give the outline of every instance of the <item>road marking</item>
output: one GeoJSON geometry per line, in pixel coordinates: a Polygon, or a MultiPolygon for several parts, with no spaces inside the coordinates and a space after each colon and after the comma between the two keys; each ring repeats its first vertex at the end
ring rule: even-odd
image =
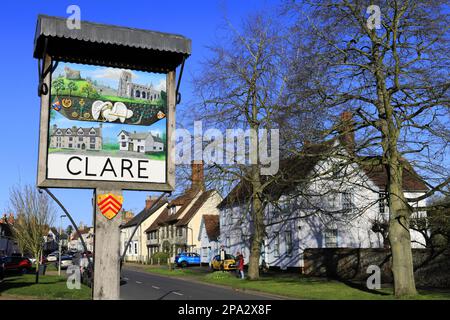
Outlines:
{"type": "Polygon", "coordinates": [[[130,279],[125,277],[123,279],[127,281],[130,279]]]}
{"type": "Polygon", "coordinates": [[[172,292],[177,295],[181,296],[184,294],[177,292],[172,292]]]}
{"type": "Polygon", "coordinates": [[[158,290],[160,289],[160,287],[154,286],[151,287],[158,290]]]}
{"type": "Polygon", "coordinates": [[[138,281],[135,282],[138,284],[142,284],[142,282],[138,281]]]}

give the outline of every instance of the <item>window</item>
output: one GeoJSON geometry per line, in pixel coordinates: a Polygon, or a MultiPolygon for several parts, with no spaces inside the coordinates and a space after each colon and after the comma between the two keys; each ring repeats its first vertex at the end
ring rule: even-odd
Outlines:
{"type": "Polygon", "coordinates": [[[80,136],[79,138],[79,142],[82,142],[83,141],[83,137],[80,136]]]}
{"type": "Polygon", "coordinates": [[[72,143],[69,143],[68,146],[70,148],[72,148],[73,144],[72,146],[72,143]]]}
{"type": "Polygon", "coordinates": [[[147,233],[147,240],[150,240],[151,238],[152,233],[147,233]]]}
{"type": "Polygon", "coordinates": [[[146,98],[146,92],[142,92],[142,98],[146,98]]]}
{"type": "Polygon", "coordinates": [[[125,140],[125,135],[122,134],[121,137],[122,140],[125,140]]]}
{"type": "Polygon", "coordinates": [[[135,95],[138,99],[140,96],[140,91],[138,90],[136,90],[135,95]]]}
{"type": "Polygon", "coordinates": [[[387,201],[387,192],[383,191],[381,192],[379,192],[379,213],[382,214],[386,213],[386,208],[388,204],[387,201]]]}
{"type": "Polygon", "coordinates": [[[73,138],[71,137],[69,137],[69,141],[73,141],[73,138]]]}
{"type": "Polygon", "coordinates": [[[174,234],[174,227],[175,226],[171,225],[170,230],[171,238],[173,238],[174,234]]]}
{"type": "Polygon", "coordinates": [[[90,129],[92,130],[88,133],[91,135],[95,135],[96,133],[95,129],[90,129]]]}
{"type": "Polygon", "coordinates": [[[180,237],[184,236],[183,235],[183,231],[182,227],[178,227],[177,230],[179,238],[180,237]]]}
{"type": "Polygon", "coordinates": [[[126,142],[122,142],[122,147],[126,147],[126,142]]]}
{"type": "Polygon", "coordinates": [[[170,214],[173,215],[176,213],[176,206],[172,206],[170,209],[170,214]]]}
{"type": "Polygon", "coordinates": [[[95,137],[90,137],[90,143],[95,143],[96,140],[95,137]]]}
{"type": "Polygon", "coordinates": [[[274,256],[277,257],[279,256],[280,250],[279,251],[280,247],[279,234],[276,234],[274,240],[274,256]]]}
{"type": "Polygon", "coordinates": [[[83,135],[84,133],[84,131],[80,128],[77,132],[78,135],[83,135]]]}
{"type": "Polygon", "coordinates": [[[338,246],[337,235],[337,229],[326,229],[325,232],[325,247],[328,248],[334,248],[338,246]]]}
{"type": "Polygon", "coordinates": [[[153,150],[156,150],[157,149],[155,145],[153,148],[153,150]]]}
{"type": "Polygon", "coordinates": [[[286,249],[286,253],[287,255],[291,255],[293,250],[292,236],[292,232],[290,231],[286,231],[285,234],[286,249]]]}
{"type": "Polygon", "coordinates": [[[138,252],[138,246],[137,242],[134,242],[134,254],[137,254],[138,252]]]}
{"type": "Polygon", "coordinates": [[[95,144],[90,144],[90,149],[95,149],[95,144]]]}
{"type": "Polygon", "coordinates": [[[343,191],[341,200],[342,202],[342,210],[345,212],[351,212],[353,208],[353,197],[352,193],[348,192],[344,192],[343,191]]]}
{"type": "Polygon", "coordinates": [[[138,142],[141,142],[141,139],[138,139],[138,142]]]}

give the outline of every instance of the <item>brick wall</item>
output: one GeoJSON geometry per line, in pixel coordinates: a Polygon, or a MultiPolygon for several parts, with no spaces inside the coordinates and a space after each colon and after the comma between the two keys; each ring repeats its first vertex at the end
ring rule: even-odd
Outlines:
{"type": "MultiPolygon", "coordinates": [[[[311,248],[304,251],[304,272],[306,275],[326,277],[346,280],[365,281],[370,274],[365,273],[369,265],[378,265],[382,272],[381,279],[383,283],[392,283],[391,260],[391,254],[389,249],[376,249],[366,248],[362,249],[346,248],[311,248]]],[[[450,249],[436,253],[428,249],[412,249],[414,266],[416,285],[433,287],[450,288],[450,249]]]]}

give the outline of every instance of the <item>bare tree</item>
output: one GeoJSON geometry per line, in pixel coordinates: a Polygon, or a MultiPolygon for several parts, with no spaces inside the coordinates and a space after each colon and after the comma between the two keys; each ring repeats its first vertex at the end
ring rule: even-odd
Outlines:
{"type": "Polygon", "coordinates": [[[379,165],[383,166],[387,175],[387,196],[390,212],[388,234],[393,260],[392,269],[394,277],[395,296],[416,295],[411,248],[410,223],[413,213],[429,209],[410,205],[424,200],[436,193],[446,193],[444,188],[449,182],[448,149],[450,137],[448,62],[449,51],[448,34],[449,21],[445,9],[446,1],[437,0],[415,1],[386,0],[377,2],[381,15],[377,17],[376,6],[369,8],[372,2],[343,0],[337,1],[286,1],[287,14],[293,14],[297,21],[292,29],[292,42],[297,49],[292,57],[293,67],[300,74],[291,84],[292,93],[297,91],[310,104],[328,108],[327,114],[336,115],[348,109],[355,115],[351,129],[356,135],[355,151],[346,157],[349,163],[353,162],[363,166],[374,162],[373,154],[381,154],[377,160],[379,165]],[[415,174],[410,162],[424,179],[430,191],[418,197],[409,196],[403,191],[404,175],[415,174]],[[304,69],[309,70],[311,75],[308,82],[303,80],[304,69]]]}
{"type": "Polygon", "coordinates": [[[248,215],[252,226],[249,239],[250,251],[248,275],[250,279],[259,279],[259,264],[265,231],[265,208],[270,199],[265,194],[266,187],[279,178],[276,171],[265,175],[264,170],[269,165],[262,160],[261,154],[268,151],[273,156],[278,150],[266,148],[267,142],[272,138],[271,133],[262,133],[261,129],[278,129],[283,125],[280,140],[280,147],[283,158],[288,155],[283,151],[303,140],[310,133],[309,128],[317,128],[320,117],[306,116],[308,110],[299,111],[298,105],[289,104],[285,92],[287,85],[289,64],[286,59],[288,52],[285,30],[274,17],[264,12],[248,18],[239,29],[228,23],[222,30],[225,35],[223,40],[210,48],[211,56],[203,62],[203,67],[195,82],[195,90],[198,95],[198,104],[193,107],[195,120],[202,120],[207,129],[218,129],[225,137],[227,130],[240,129],[247,132],[245,145],[238,142],[226,140],[223,148],[223,158],[206,160],[209,176],[217,190],[227,193],[239,183],[245,183],[247,190],[242,190],[246,195],[241,204],[245,207],[243,217],[248,215]],[[234,153],[238,147],[242,153],[239,155],[234,153]],[[240,161],[245,156],[246,162],[240,161]]]}
{"type": "Polygon", "coordinates": [[[39,192],[36,188],[29,185],[24,186],[16,186],[11,188],[9,200],[10,204],[10,210],[16,214],[17,218],[12,228],[14,236],[22,246],[24,250],[32,253],[36,260],[36,283],[38,283],[39,275],[39,266],[43,251],[44,238],[47,234],[48,228],[53,222],[55,211],[47,195],[39,192]]]}

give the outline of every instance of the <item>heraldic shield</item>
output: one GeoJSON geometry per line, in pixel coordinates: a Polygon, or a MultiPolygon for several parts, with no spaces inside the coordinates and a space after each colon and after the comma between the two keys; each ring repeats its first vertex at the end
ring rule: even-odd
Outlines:
{"type": "Polygon", "coordinates": [[[106,218],[110,220],[114,218],[118,213],[122,207],[123,199],[123,197],[121,196],[109,193],[107,194],[98,195],[97,199],[97,203],[99,208],[101,212],[106,218]]]}

